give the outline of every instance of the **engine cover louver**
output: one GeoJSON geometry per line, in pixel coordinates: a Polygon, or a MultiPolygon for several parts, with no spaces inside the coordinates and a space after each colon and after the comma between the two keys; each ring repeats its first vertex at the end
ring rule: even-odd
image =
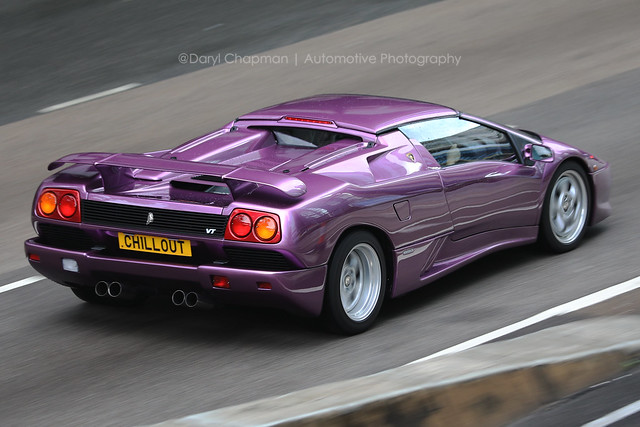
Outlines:
{"type": "Polygon", "coordinates": [[[86,200],[82,200],[81,206],[82,218],[83,223],[136,229],[142,232],[162,232],[223,238],[228,217],[224,215],[213,214],[135,206],[115,203],[86,200]]]}

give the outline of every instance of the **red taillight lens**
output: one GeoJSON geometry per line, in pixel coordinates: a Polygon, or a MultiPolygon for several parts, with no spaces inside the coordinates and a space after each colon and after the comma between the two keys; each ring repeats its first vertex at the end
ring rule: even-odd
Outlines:
{"type": "Polygon", "coordinates": [[[52,214],[55,210],[57,205],[57,199],[56,194],[50,191],[42,193],[39,199],[38,205],[41,211],[44,215],[48,215],[52,214]]]}
{"type": "Polygon", "coordinates": [[[334,122],[332,121],[313,119],[303,118],[297,117],[287,116],[283,118],[285,119],[283,120],[295,121],[300,122],[317,124],[334,125],[334,122]]]}
{"type": "Polygon", "coordinates": [[[251,232],[252,226],[252,221],[248,214],[241,213],[234,216],[231,221],[230,226],[231,230],[236,236],[241,238],[247,236],[251,232]]]}
{"type": "Polygon", "coordinates": [[[230,216],[230,220],[227,225],[224,237],[226,240],[274,244],[280,242],[281,238],[281,231],[280,219],[277,214],[269,213],[255,210],[243,209],[234,209],[230,216]]]}
{"type": "Polygon", "coordinates": [[[51,188],[45,188],[37,200],[35,210],[37,215],[43,217],[58,220],[77,222],[81,222],[80,205],[80,196],[78,190],[51,188]]]}
{"type": "Polygon", "coordinates": [[[61,199],[58,207],[61,215],[66,218],[70,218],[76,213],[78,204],[77,200],[74,196],[70,194],[65,194],[61,199]]]}
{"type": "Polygon", "coordinates": [[[263,216],[256,221],[255,226],[255,233],[258,238],[265,241],[271,240],[277,234],[278,228],[275,220],[268,216],[263,216]]]}

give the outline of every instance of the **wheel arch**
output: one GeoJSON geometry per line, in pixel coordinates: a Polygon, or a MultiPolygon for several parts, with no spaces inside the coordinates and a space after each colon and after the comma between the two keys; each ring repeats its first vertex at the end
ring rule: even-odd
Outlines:
{"type": "Polygon", "coordinates": [[[576,156],[570,156],[560,162],[553,171],[553,175],[562,166],[568,163],[572,163],[578,166],[585,174],[587,178],[587,182],[589,194],[589,210],[586,225],[590,224],[595,207],[595,185],[592,174],[591,174],[586,160],[580,157],[576,156]]]}
{"type": "Polygon", "coordinates": [[[388,298],[391,294],[394,283],[395,272],[393,244],[390,238],[386,232],[380,228],[369,224],[356,224],[344,229],[340,234],[332,250],[329,262],[333,259],[336,249],[341,241],[350,234],[359,231],[366,231],[373,235],[379,242],[382,248],[384,257],[386,272],[385,295],[388,298]]]}

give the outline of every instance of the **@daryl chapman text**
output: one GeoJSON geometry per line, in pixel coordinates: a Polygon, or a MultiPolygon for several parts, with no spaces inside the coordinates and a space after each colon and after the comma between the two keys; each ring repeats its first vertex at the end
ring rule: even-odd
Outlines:
{"type": "Polygon", "coordinates": [[[236,53],[220,53],[213,55],[202,55],[195,53],[182,53],[178,55],[178,59],[181,64],[192,64],[212,66],[226,64],[236,64],[253,66],[264,65],[356,65],[412,65],[421,67],[428,66],[438,66],[451,65],[458,66],[462,57],[450,54],[432,55],[419,55],[406,53],[402,54],[382,53],[371,55],[359,53],[345,55],[313,54],[272,55],[240,55],[236,53]]]}

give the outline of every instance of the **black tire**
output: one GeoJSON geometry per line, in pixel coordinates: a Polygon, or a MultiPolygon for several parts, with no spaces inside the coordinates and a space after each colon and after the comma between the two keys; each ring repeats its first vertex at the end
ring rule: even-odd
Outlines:
{"type": "Polygon", "coordinates": [[[364,231],[357,231],[348,235],[339,242],[335,249],[330,261],[325,288],[323,315],[325,321],[330,330],[347,335],[352,335],[364,332],[373,325],[383,303],[386,285],[386,267],[384,255],[381,245],[371,233],[364,231]]]}
{"type": "Polygon", "coordinates": [[[545,249],[558,253],[562,253],[575,249],[581,242],[586,230],[591,208],[591,192],[587,176],[583,169],[576,162],[570,161],[560,165],[554,174],[549,184],[545,198],[540,224],[539,241],[545,249]]]}

